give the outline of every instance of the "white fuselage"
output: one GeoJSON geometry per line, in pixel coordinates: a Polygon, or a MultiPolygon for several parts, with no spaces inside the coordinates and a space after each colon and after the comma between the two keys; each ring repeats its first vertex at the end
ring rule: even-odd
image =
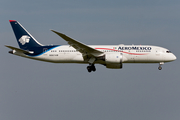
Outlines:
{"type": "MultiPolygon", "coordinates": [[[[111,54],[118,53],[122,55],[122,63],[151,63],[168,62],[172,61],[176,59],[176,56],[168,50],[168,49],[156,46],[144,45],[100,45],[88,45],[91,47],[100,51],[104,52],[104,54],[111,54]]],[[[24,57],[48,62],[59,63],[88,63],[88,61],[85,61],[82,54],[72,47],[68,45],[61,45],[49,50],[47,49],[45,49],[43,53],[39,55],[35,56],[30,56],[17,51],[14,51],[14,54],[24,57]]],[[[94,63],[105,64],[105,61],[97,60],[94,63]]]]}
{"type": "Polygon", "coordinates": [[[71,38],[66,35],[61,33],[54,30],[50,30],[59,36],[66,41],[69,45],[57,45],[45,46],[41,44],[16,20],[9,20],[10,23],[12,27],[18,43],[19,47],[19,48],[14,47],[12,46],[5,46],[9,48],[13,51],[9,51],[9,53],[28,58],[47,62],[58,63],[79,63],[90,64],[87,67],[88,72],[92,72],[91,71],[95,72],[96,70],[95,64],[101,64],[111,69],[119,69],[123,68],[123,63],[159,63],[159,65],[158,69],[160,70],[162,69],[161,65],[165,63],[163,62],[168,62],[176,60],[176,56],[167,49],[160,47],[156,46],[144,45],[122,45],[124,44],[116,45],[87,45],[81,42],[71,38]]]}

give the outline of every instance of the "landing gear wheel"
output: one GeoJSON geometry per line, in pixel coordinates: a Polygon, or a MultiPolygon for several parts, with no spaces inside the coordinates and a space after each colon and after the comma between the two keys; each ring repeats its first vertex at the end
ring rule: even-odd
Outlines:
{"type": "Polygon", "coordinates": [[[89,72],[93,71],[91,70],[91,66],[87,66],[88,73],[89,72]]]}
{"type": "Polygon", "coordinates": [[[93,66],[92,71],[95,72],[96,70],[95,66],[94,68],[93,66]]]}
{"type": "Polygon", "coordinates": [[[91,69],[94,73],[96,70],[95,66],[93,65],[92,64],[91,69]]]}
{"type": "Polygon", "coordinates": [[[160,70],[162,70],[162,67],[160,66],[157,68],[160,70]]]}
{"type": "Polygon", "coordinates": [[[87,67],[88,72],[92,72],[91,71],[95,72],[96,70],[95,66],[94,65],[93,63],[92,65],[88,66],[87,67]]]}
{"type": "Polygon", "coordinates": [[[165,62],[160,62],[159,65],[158,69],[161,70],[162,70],[162,66],[164,63],[165,62]]]}

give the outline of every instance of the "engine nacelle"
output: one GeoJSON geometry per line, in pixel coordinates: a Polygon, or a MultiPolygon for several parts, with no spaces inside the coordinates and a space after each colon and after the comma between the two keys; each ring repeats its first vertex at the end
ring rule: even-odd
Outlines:
{"type": "Polygon", "coordinates": [[[118,64],[106,64],[106,68],[113,69],[121,69],[122,67],[122,63],[118,64]]]}
{"type": "Polygon", "coordinates": [[[105,53],[105,58],[106,66],[107,68],[116,69],[121,69],[122,67],[122,63],[123,57],[122,53],[107,53],[106,55],[105,53]]]}

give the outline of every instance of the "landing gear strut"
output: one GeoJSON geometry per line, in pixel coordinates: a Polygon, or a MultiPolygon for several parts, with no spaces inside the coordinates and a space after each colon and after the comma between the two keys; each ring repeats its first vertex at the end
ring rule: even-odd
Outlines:
{"type": "Polygon", "coordinates": [[[87,67],[88,72],[92,72],[91,71],[95,72],[96,70],[95,66],[93,65],[95,64],[91,64],[88,66],[87,67]]]}
{"type": "Polygon", "coordinates": [[[158,69],[161,70],[162,70],[162,66],[164,63],[165,62],[160,62],[159,65],[158,69]]]}

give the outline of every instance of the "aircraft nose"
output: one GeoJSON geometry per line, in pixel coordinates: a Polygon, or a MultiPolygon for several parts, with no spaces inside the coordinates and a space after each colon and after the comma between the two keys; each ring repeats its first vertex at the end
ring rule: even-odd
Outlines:
{"type": "Polygon", "coordinates": [[[177,59],[177,58],[173,53],[172,55],[172,59],[173,61],[177,59]]]}
{"type": "Polygon", "coordinates": [[[164,57],[164,60],[168,62],[173,61],[177,59],[175,55],[173,53],[169,53],[165,55],[167,56],[164,57]]]}

